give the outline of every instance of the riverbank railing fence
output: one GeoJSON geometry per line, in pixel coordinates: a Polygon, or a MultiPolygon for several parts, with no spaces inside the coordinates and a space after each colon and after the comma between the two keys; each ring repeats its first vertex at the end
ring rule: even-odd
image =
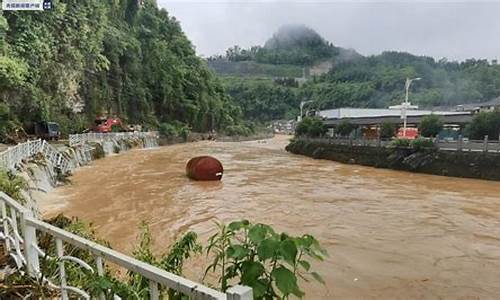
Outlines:
{"type": "Polygon", "coordinates": [[[106,141],[113,142],[111,141],[118,142],[123,140],[138,139],[143,139],[147,144],[147,140],[151,138],[158,139],[158,132],[152,132],[123,132],[97,133],[93,133],[75,134],[69,135],[69,146],[72,147],[82,145],[86,143],[91,143],[102,142],[106,141]]]}
{"type": "MultiPolygon", "coordinates": [[[[4,193],[0,192],[1,225],[0,238],[4,244],[5,255],[10,256],[13,260],[19,272],[25,272],[47,286],[60,291],[60,297],[64,300],[76,297],[87,299],[91,298],[85,287],[70,286],[67,281],[66,268],[67,264],[72,264],[96,276],[103,276],[105,271],[105,263],[109,262],[134,273],[139,274],[149,281],[149,291],[150,299],[160,299],[160,287],[165,287],[181,293],[193,299],[247,300],[253,299],[253,292],[251,288],[242,286],[234,286],[224,293],[168,272],[73,234],[35,218],[31,211],[27,209],[4,193]],[[56,257],[49,257],[39,246],[37,233],[46,233],[55,241],[56,257]],[[95,258],[94,267],[79,258],[65,254],[66,244],[87,251],[95,258]],[[42,274],[40,268],[40,258],[53,260],[57,262],[58,274],[53,278],[49,278],[42,274]]],[[[99,299],[104,299],[104,295],[100,295],[99,299]]],[[[121,299],[116,295],[113,299],[121,299]]]]}
{"type": "Polygon", "coordinates": [[[39,154],[43,155],[47,162],[54,167],[60,169],[63,174],[77,167],[65,156],[65,154],[59,151],[53,146],[46,141],[41,139],[38,139],[15,145],[0,153],[0,166],[6,169],[14,171],[22,162],[34,157],[39,154]]]}
{"type": "MultiPolygon", "coordinates": [[[[432,138],[435,148],[442,151],[453,151],[476,152],[500,153],[500,140],[490,140],[486,135],[483,140],[471,140],[466,138],[460,137],[456,139],[446,139],[432,138]]],[[[364,138],[336,137],[322,137],[318,138],[298,137],[301,139],[314,142],[318,142],[338,145],[351,146],[383,147],[390,147],[393,140],[395,139],[384,139],[376,138],[372,139],[364,138]]]]}

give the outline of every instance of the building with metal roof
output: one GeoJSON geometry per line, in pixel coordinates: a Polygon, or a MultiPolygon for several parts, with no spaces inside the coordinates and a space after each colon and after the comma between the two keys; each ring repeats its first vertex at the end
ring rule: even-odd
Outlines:
{"type": "MultiPolygon", "coordinates": [[[[399,109],[383,109],[361,108],[340,108],[336,109],[324,110],[317,112],[317,115],[322,118],[327,126],[333,127],[343,121],[348,121],[352,124],[357,125],[376,125],[384,123],[391,123],[400,124],[403,122],[402,117],[402,111],[399,109]]],[[[440,116],[445,124],[449,124],[462,125],[471,121],[472,119],[472,112],[468,111],[443,111],[421,110],[407,110],[406,112],[408,124],[418,125],[423,117],[433,114],[440,116]]]]}

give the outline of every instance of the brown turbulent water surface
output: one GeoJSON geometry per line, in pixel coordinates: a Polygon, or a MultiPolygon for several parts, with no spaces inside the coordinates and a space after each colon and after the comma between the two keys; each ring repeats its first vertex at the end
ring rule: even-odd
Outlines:
{"type": "MultiPolygon", "coordinates": [[[[54,190],[41,204],[47,217],[61,212],[93,223],[100,237],[109,240],[114,248],[129,253],[133,250],[141,220],[146,220],[151,226],[158,252],[163,252],[174,239],[187,230],[194,230],[204,239],[215,231],[214,220],[229,221],[242,218],[273,225],[279,230],[295,234],[312,233],[331,254],[324,263],[313,265],[324,277],[327,285],[305,284],[306,299],[355,298],[442,298],[487,299],[500,297],[500,183],[423,175],[349,165],[288,154],[283,150],[288,138],[278,137],[265,142],[222,143],[204,142],[177,145],[148,150],[135,150],[94,162],[91,167],[80,168],[71,179],[73,184],[54,190]],[[226,167],[223,182],[192,182],[185,177],[185,164],[191,157],[208,154],[218,157],[226,167]]],[[[190,278],[199,281],[205,264],[204,258],[199,256],[186,273],[190,278]]]]}

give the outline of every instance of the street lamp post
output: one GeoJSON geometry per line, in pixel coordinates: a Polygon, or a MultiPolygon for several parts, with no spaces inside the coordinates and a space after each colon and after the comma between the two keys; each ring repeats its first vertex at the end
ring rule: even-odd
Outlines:
{"type": "Polygon", "coordinates": [[[301,122],[302,120],[303,113],[303,109],[304,105],[310,103],[314,101],[311,100],[309,101],[301,101],[300,106],[300,114],[298,118],[298,122],[301,122]]]}
{"type": "Polygon", "coordinates": [[[407,78],[406,80],[405,87],[405,102],[402,104],[401,109],[401,116],[403,119],[403,137],[406,137],[407,125],[407,110],[414,107],[410,105],[409,98],[409,93],[410,87],[412,82],[415,81],[421,80],[421,77],[411,79],[407,78]]]}

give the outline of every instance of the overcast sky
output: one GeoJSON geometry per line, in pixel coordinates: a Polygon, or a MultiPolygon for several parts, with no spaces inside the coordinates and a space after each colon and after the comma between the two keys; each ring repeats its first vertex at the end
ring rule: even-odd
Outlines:
{"type": "Polygon", "coordinates": [[[244,47],[263,44],[280,25],[294,23],[304,24],[316,30],[325,38],[338,46],[355,49],[363,55],[377,54],[385,50],[399,50],[438,58],[445,57],[451,60],[461,60],[473,57],[477,58],[500,59],[500,2],[469,2],[455,3],[448,1],[434,2],[426,1],[400,2],[350,1],[273,1],[269,0],[253,1],[224,1],[158,0],[159,5],[167,10],[180,21],[183,28],[189,38],[195,45],[199,55],[209,56],[213,54],[221,54],[229,47],[237,44],[244,47]]]}

